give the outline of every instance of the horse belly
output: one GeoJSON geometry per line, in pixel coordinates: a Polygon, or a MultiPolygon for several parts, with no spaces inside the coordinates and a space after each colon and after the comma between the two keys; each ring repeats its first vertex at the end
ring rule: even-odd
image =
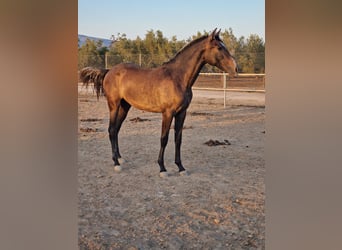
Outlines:
{"type": "Polygon", "coordinates": [[[163,112],[168,105],[168,98],[165,98],[157,89],[150,87],[143,86],[139,86],[137,83],[134,87],[130,87],[126,88],[123,94],[123,97],[129,104],[138,109],[151,112],[159,112],[157,113],[163,112]]]}
{"type": "Polygon", "coordinates": [[[147,111],[152,112],[156,112],[161,113],[168,109],[173,109],[176,102],[179,102],[179,94],[176,90],[174,83],[171,79],[162,77],[153,70],[135,70],[125,69],[125,74],[121,76],[120,83],[120,93],[121,97],[125,99],[129,104],[138,109],[147,111]]]}

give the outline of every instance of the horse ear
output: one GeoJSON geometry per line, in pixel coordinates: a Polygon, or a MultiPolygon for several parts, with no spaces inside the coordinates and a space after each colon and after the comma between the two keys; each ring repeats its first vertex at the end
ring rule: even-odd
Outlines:
{"type": "Polygon", "coordinates": [[[214,40],[216,35],[216,32],[217,28],[215,28],[209,37],[210,37],[210,40],[214,40]]]}
{"type": "Polygon", "coordinates": [[[215,36],[215,37],[219,38],[219,34],[221,30],[222,29],[219,29],[215,36]]]}

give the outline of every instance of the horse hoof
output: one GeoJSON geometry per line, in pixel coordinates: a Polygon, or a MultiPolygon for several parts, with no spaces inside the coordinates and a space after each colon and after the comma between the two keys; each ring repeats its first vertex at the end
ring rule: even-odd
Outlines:
{"type": "Polygon", "coordinates": [[[122,169],[121,165],[116,165],[115,164],[114,169],[116,172],[121,172],[122,170],[122,169]]]}
{"type": "Polygon", "coordinates": [[[123,158],[118,158],[119,163],[122,164],[126,162],[127,161],[123,158]]]}
{"type": "Polygon", "coordinates": [[[167,178],[168,176],[168,172],[160,172],[160,177],[163,178],[167,178]]]}
{"type": "Polygon", "coordinates": [[[179,172],[180,176],[189,176],[190,175],[188,171],[184,170],[184,171],[179,172]]]}

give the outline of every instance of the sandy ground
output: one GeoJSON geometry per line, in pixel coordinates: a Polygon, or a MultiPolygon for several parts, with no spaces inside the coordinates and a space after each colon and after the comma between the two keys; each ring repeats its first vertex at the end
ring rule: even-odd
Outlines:
{"type": "Polygon", "coordinates": [[[173,128],[170,132],[169,142],[165,154],[165,164],[170,176],[166,178],[160,178],[157,160],[161,127],[161,114],[143,112],[132,108],[120,131],[119,141],[121,154],[126,161],[120,174],[114,171],[111,156],[110,144],[107,133],[108,119],[108,110],[104,96],[98,102],[95,96],[80,90],[79,95],[78,173],[79,187],[78,193],[79,225],[79,249],[265,249],[265,186],[264,182],[265,172],[264,147],[265,137],[265,119],[264,94],[258,93],[257,102],[252,104],[247,100],[253,99],[251,93],[245,93],[243,98],[237,98],[228,103],[234,105],[223,108],[222,97],[209,96],[205,97],[201,94],[196,94],[188,110],[183,133],[182,156],[184,167],[190,172],[190,176],[179,176],[174,160],[173,128]],[[211,140],[231,145],[208,146],[205,143],[211,140]],[[137,117],[146,120],[138,122],[137,117]]]}

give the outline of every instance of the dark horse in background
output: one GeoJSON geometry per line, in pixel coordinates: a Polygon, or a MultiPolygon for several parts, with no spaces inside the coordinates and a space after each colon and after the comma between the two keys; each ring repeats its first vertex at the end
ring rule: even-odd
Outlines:
{"type": "Polygon", "coordinates": [[[164,164],[164,152],[168,141],[169,131],[173,118],[175,118],[174,130],[175,132],[175,163],[178,167],[181,175],[187,174],[182,164],[180,151],[182,139],[182,131],[187,109],[192,99],[192,87],[202,68],[206,63],[215,66],[234,77],[237,75],[237,64],[222,41],[219,37],[220,31],[215,30],[209,35],[203,36],[189,43],[182,49],[170,60],[157,68],[149,69],[143,69],[136,65],[127,63],[119,64],[109,70],[105,69],[100,70],[88,67],[81,70],[80,75],[80,80],[86,85],[93,82],[98,97],[101,92],[105,94],[108,104],[110,115],[110,119],[108,131],[112,149],[112,157],[115,166],[115,170],[120,171],[121,156],[119,151],[118,140],[118,134],[123,123],[131,106],[145,111],[162,113],[162,127],[158,163],[160,167],[160,177],[167,177],[167,171],[164,164]]]}

